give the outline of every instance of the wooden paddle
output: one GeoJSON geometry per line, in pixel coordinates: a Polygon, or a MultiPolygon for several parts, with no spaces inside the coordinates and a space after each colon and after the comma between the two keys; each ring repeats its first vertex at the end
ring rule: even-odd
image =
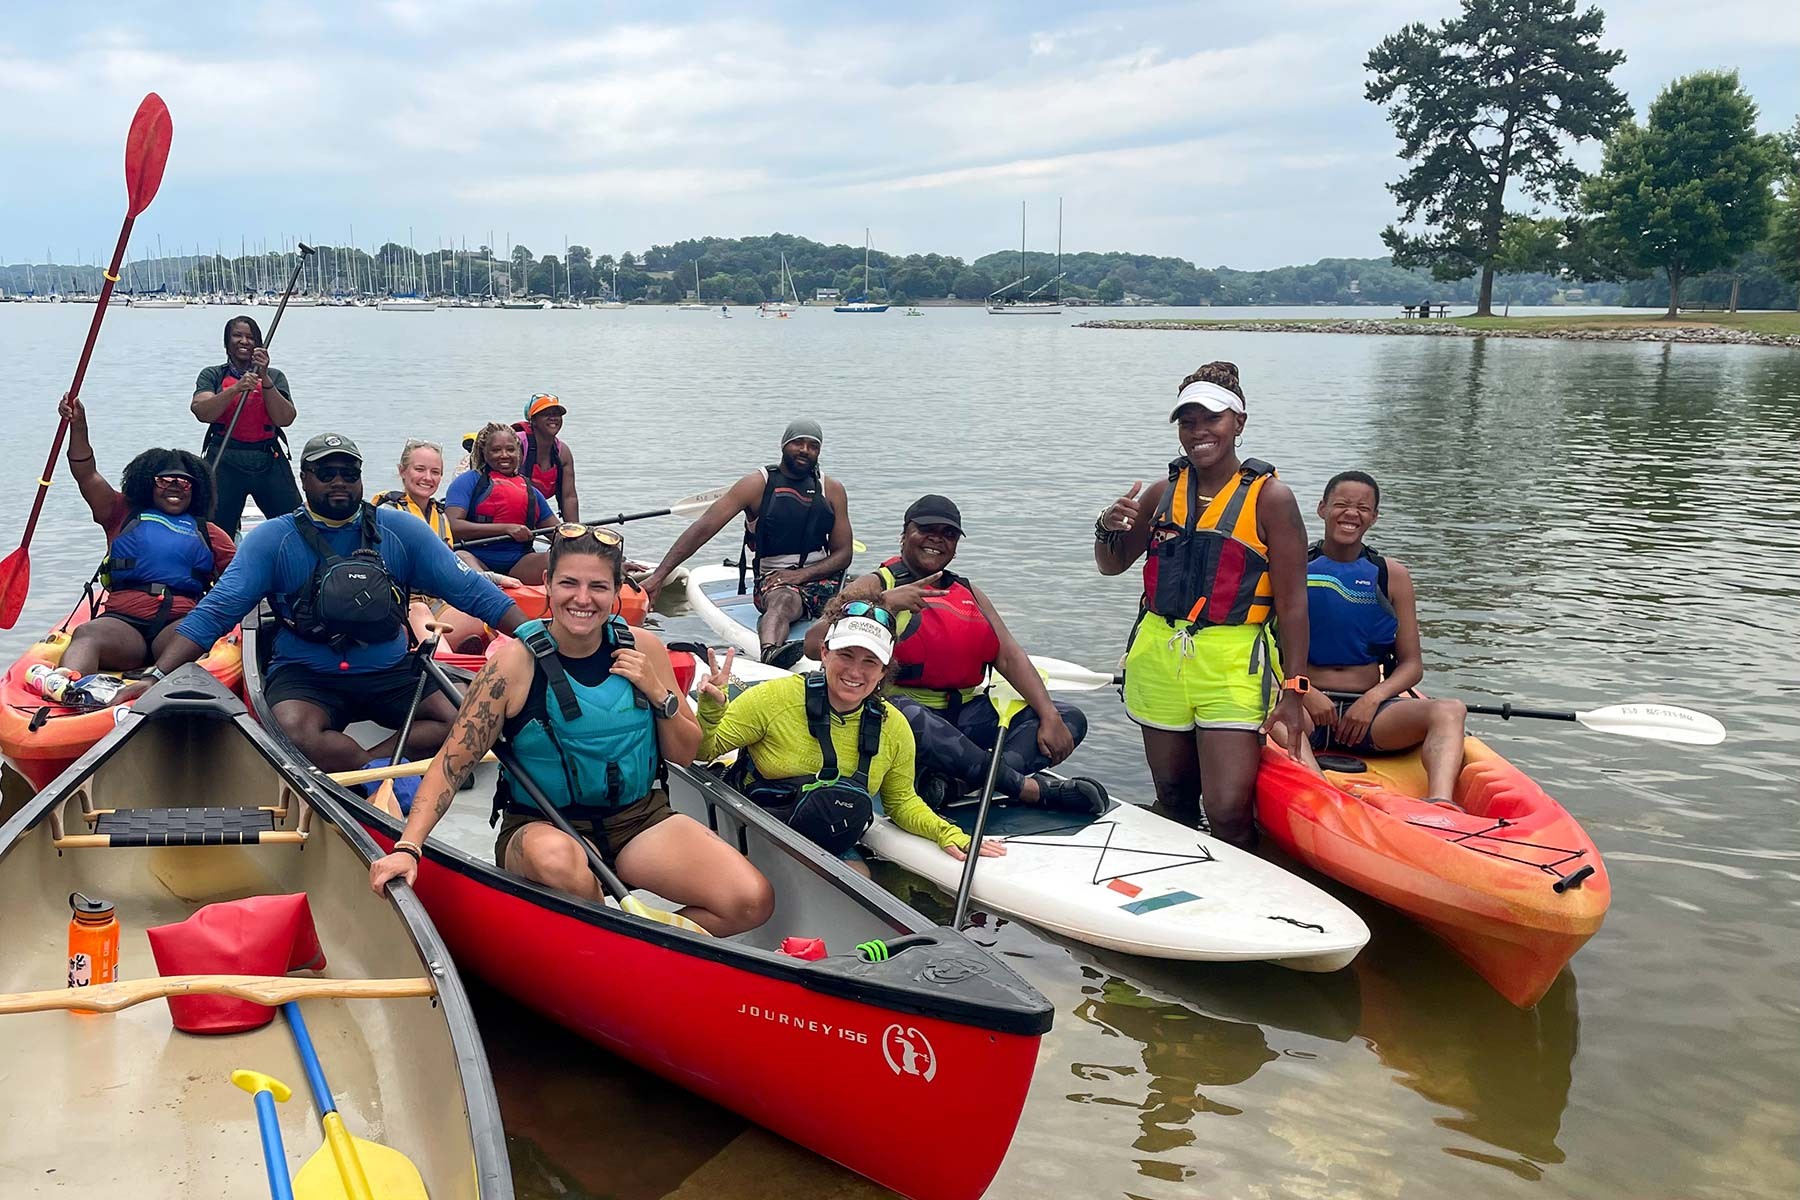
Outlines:
{"type": "MultiPolygon", "coordinates": [[[[99,296],[68,395],[78,398],[129,240],[134,221],[155,196],[163,176],[172,137],[172,122],[163,100],[153,91],[140,103],[130,127],[125,154],[125,172],[129,207],[99,296]]],[[[0,564],[0,629],[10,629],[15,625],[28,595],[30,579],[29,547],[68,428],[67,419],[60,421],[42,473],[19,547],[0,564]]]]}
{"type": "Polygon", "coordinates": [[[338,1197],[361,1200],[429,1200],[422,1176],[413,1161],[393,1148],[352,1135],[345,1127],[298,1004],[290,1001],[282,1005],[317,1108],[326,1142],[303,1166],[295,1178],[295,1194],[302,1200],[334,1200],[338,1197]]]}
{"type": "MultiPolygon", "coordinates": [[[[623,513],[598,521],[584,521],[579,523],[591,525],[612,525],[669,515],[694,516],[706,510],[729,489],[721,488],[691,495],[671,503],[668,507],[632,513],[623,513]]],[[[513,540],[508,534],[456,542],[452,548],[457,550],[513,540]]],[[[533,530],[539,536],[554,532],[561,522],[533,530]]]]}
{"type": "Polygon", "coordinates": [[[1004,677],[996,676],[996,682],[986,691],[987,698],[994,708],[999,721],[994,747],[972,829],[970,845],[967,852],[956,896],[951,928],[961,929],[966,916],[975,872],[1004,750],[1006,734],[1012,718],[1028,706],[1021,695],[1004,677]]]}
{"type": "MultiPolygon", "coordinates": [[[[1498,705],[1465,704],[1469,713],[1510,719],[1519,718],[1574,722],[1600,733],[1681,744],[1715,745],[1725,741],[1726,729],[1716,718],[1703,712],[1656,702],[1625,702],[1585,711],[1528,709],[1516,707],[1509,702],[1498,705]]],[[[1094,690],[1123,684],[1124,674],[1106,674],[1060,660],[1033,656],[1032,662],[1046,672],[1047,686],[1053,690],[1072,691],[1094,690]]],[[[1334,700],[1355,700],[1358,693],[1328,692],[1334,700]]]]}
{"type": "MultiPolygon", "coordinates": [[[[435,654],[441,634],[449,630],[449,626],[435,621],[427,623],[425,638],[414,652],[418,678],[412,698],[396,737],[395,748],[390,758],[390,765],[405,765],[405,747],[418,708],[421,703],[428,682],[422,666],[422,660],[435,654]]],[[[384,779],[371,800],[372,804],[385,813],[398,818],[404,815],[398,800],[393,780],[404,776],[391,776],[384,779]]]]}
{"type": "Polygon", "coordinates": [[[200,974],[155,977],[75,988],[66,987],[32,992],[0,994],[0,1014],[64,1010],[111,1013],[153,1000],[184,995],[224,995],[272,1006],[304,998],[327,997],[358,999],[387,999],[436,995],[436,986],[430,978],[350,979],[241,975],[206,975],[200,974]]]}
{"type": "MultiPolygon", "coordinates": [[[[346,787],[354,787],[370,782],[423,775],[430,767],[432,758],[414,762],[392,763],[379,767],[371,767],[327,774],[332,781],[346,787]]],[[[495,755],[491,752],[479,760],[484,763],[496,761],[495,755]]]]}
{"type": "MultiPolygon", "coordinates": [[[[710,937],[710,932],[692,920],[678,913],[651,908],[635,897],[611,868],[607,865],[589,840],[579,834],[522,767],[512,749],[503,741],[494,746],[493,754],[507,771],[510,780],[520,786],[551,822],[581,845],[590,868],[606,892],[611,895],[625,912],[676,928],[710,937]]],[[[436,661],[427,661],[426,666],[441,690],[460,707],[464,696],[436,661]]]]}

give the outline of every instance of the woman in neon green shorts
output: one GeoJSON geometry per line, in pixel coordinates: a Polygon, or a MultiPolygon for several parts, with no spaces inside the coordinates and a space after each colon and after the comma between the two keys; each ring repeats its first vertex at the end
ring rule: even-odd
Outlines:
{"type": "Polygon", "coordinates": [[[1277,720],[1304,740],[1311,726],[1301,698],[1309,686],[1304,676],[1284,674],[1281,663],[1307,663],[1306,533],[1297,501],[1266,462],[1238,457],[1235,446],[1246,422],[1246,407],[1235,364],[1213,361],[1182,381],[1170,420],[1177,424],[1182,455],[1170,464],[1167,477],[1145,489],[1138,482],[1096,520],[1094,558],[1103,575],[1119,575],[1144,556],[1143,610],[1126,654],[1124,697],[1128,714],[1140,726],[1161,812],[1197,825],[1202,792],[1207,823],[1216,836],[1243,846],[1254,841],[1253,805],[1262,734],[1277,720]]]}

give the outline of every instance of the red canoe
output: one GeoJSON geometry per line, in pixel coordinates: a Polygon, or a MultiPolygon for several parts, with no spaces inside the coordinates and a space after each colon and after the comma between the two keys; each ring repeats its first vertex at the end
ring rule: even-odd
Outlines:
{"type": "Polygon", "coordinates": [[[1463,811],[1423,802],[1425,776],[1417,752],[1367,757],[1329,754],[1323,779],[1274,748],[1265,748],[1257,786],[1257,818],[1262,829],[1290,856],[1411,916],[1441,937],[1513,1004],[1528,1008],[1540,999],[1572,956],[1600,927],[1610,903],[1610,882],[1599,851],[1577,821],[1530,778],[1478,739],[1465,739],[1465,763],[1452,798],[1463,811]]]}
{"type": "MultiPolygon", "coordinates": [[[[971,1200],[985,1191],[1010,1146],[1052,1008],[1029,983],[954,931],[934,924],[793,833],[707,773],[670,767],[670,801],[746,853],[775,887],[777,915],[763,928],[729,939],[705,938],[574,898],[498,870],[491,862],[430,840],[416,890],[462,968],[590,1040],[914,1200],[971,1200]],[[810,962],[777,951],[787,936],[823,938],[829,956],[810,962]],[[865,962],[857,947],[872,940],[886,943],[886,961],[865,962]]],[[[246,624],[246,695],[274,739],[298,759],[264,705],[255,621],[246,624]]],[[[381,844],[391,846],[400,826],[353,791],[333,786],[333,794],[381,844]]],[[[485,807],[480,792],[460,803],[485,807]]]]}

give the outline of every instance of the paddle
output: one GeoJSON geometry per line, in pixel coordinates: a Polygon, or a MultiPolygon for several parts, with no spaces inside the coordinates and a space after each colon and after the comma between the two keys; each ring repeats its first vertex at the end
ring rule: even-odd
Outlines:
{"type": "Polygon", "coordinates": [[[275,1106],[278,1101],[284,1103],[291,1097],[291,1090],[285,1083],[256,1071],[237,1069],[230,1076],[231,1082],[254,1098],[265,1168],[274,1200],[293,1200],[294,1193],[287,1173],[285,1151],[275,1106]]]}
{"type": "MultiPolygon", "coordinates": [[[[298,245],[299,252],[269,330],[262,340],[262,348],[266,350],[271,345],[289,300],[295,289],[306,259],[316,253],[314,248],[300,241],[298,245]]],[[[216,470],[225,449],[229,444],[248,395],[241,392],[233,407],[231,420],[226,424],[224,437],[220,441],[208,463],[209,467],[216,470]]]]}
{"type": "Polygon", "coordinates": [[[1005,746],[1006,735],[1011,719],[1027,706],[1020,693],[1002,676],[987,690],[987,698],[995,709],[999,724],[996,732],[995,743],[972,829],[971,840],[964,863],[956,897],[951,928],[961,929],[967,912],[973,880],[1005,746]]]}
{"type": "Polygon", "coordinates": [[[297,1002],[281,1005],[306,1074],[327,1142],[304,1164],[294,1180],[297,1195],[320,1200],[345,1194],[353,1200],[429,1200],[421,1173],[409,1158],[392,1148],[351,1135],[344,1124],[297,1002]]]}
{"type": "MultiPolygon", "coordinates": [[[[1703,712],[1655,702],[1627,702],[1585,711],[1525,709],[1507,702],[1499,705],[1466,704],[1469,713],[1510,719],[1521,718],[1575,722],[1599,733],[1692,745],[1717,745],[1726,738],[1726,730],[1718,720],[1703,712]]],[[[1063,691],[1093,690],[1122,684],[1123,674],[1103,674],[1072,663],[1034,656],[1031,661],[1047,672],[1047,687],[1063,691]]],[[[1347,692],[1328,692],[1334,700],[1355,700],[1359,694],[1347,692]]]]}
{"type": "Polygon", "coordinates": [[[436,995],[436,987],[429,978],[346,979],[242,975],[204,975],[198,974],[155,977],[75,988],[65,987],[32,992],[0,994],[0,1014],[60,1010],[109,1013],[170,996],[223,995],[271,1006],[305,998],[387,999],[436,995]]]}
{"type": "MultiPolygon", "coordinates": [[[[369,767],[348,771],[331,773],[327,776],[335,783],[348,787],[356,787],[370,782],[409,777],[421,776],[429,769],[432,759],[426,759],[414,762],[392,763],[378,767],[369,767]]],[[[479,761],[486,762],[497,761],[491,752],[479,761]]]]}
{"type": "MultiPolygon", "coordinates": [[[[581,836],[522,768],[510,746],[503,741],[495,744],[493,754],[507,771],[510,780],[520,786],[551,822],[581,845],[590,868],[606,892],[614,898],[624,912],[676,928],[710,937],[711,933],[690,919],[677,913],[651,908],[635,897],[587,839],[581,836]]],[[[459,707],[464,697],[454,682],[434,660],[427,660],[426,667],[441,690],[459,707]]]]}
{"type": "MultiPolygon", "coordinates": [[[[109,268],[106,274],[68,395],[79,398],[80,390],[127,246],[135,219],[154,198],[163,176],[172,137],[172,124],[166,105],[154,91],[141,102],[131,124],[125,152],[125,173],[129,206],[109,268]]],[[[20,614],[28,594],[30,578],[29,547],[68,428],[67,420],[61,420],[43,470],[19,547],[0,564],[0,629],[12,629],[20,614]]]]}
{"type": "MultiPolygon", "coordinates": [[[[620,513],[613,517],[598,521],[585,521],[580,523],[592,525],[612,525],[669,515],[694,516],[705,511],[729,489],[720,488],[691,495],[671,503],[668,507],[632,513],[620,513]]],[[[452,548],[457,550],[512,540],[509,534],[456,542],[452,548]]],[[[541,536],[555,531],[559,523],[535,529],[534,534],[541,536]]]]}
{"type": "MultiPolygon", "coordinates": [[[[422,666],[423,659],[434,655],[442,633],[448,631],[449,626],[436,622],[429,622],[426,627],[427,635],[415,652],[414,664],[418,672],[418,677],[410,703],[398,732],[393,753],[389,765],[404,765],[405,746],[418,708],[421,702],[428,682],[422,666]]],[[[394,780],[402,776],[392,776],[384,779],[371,800],[372,804],[388,815],[398,817],[405,815],[398,801],[394,780]]]]}

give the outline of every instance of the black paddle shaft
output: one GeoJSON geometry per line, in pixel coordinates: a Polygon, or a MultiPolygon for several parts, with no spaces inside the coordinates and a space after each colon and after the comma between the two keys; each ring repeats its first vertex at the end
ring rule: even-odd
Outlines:
{"type": "Polygon", "coordinates": [[[973,826],[971,839],[958,888],[951,927],[960,930],[966,916],[974,874],[997,781],[998,772],[1003,756],[1007,728],[1003,721],[999,729],[973,826]]]}
{"type": "MultiPolygon", "coordinates": [[[[296,260],[269,331],[262,341],[262,348],[266,350],[271,345],[283,315],[296,286],[306,259],[316,253],[315,249],[304,243],[297,243],[300,253],[296,260]]],[[[230,422],[209,466],[216,469],[225,449],[229,444],[244,405],[244,398],[240,396],[234,406],[230,422]]]]}
{"type": "MultiPolygon", "coordinates": [[[[524,772],[512,748],[503,741],[496,741],[493,752],[512,780],[520,786],[551,822],[577,842],[583,848],[590,869],[608,893],[621,902],[631,895],[623,882],[606,864],[594,846],[577,832],[569,821],[554,805],[531,777],[524,772]]],[[[464,699],[461,692],[436,659],[425,659],[425,667],[434,683],[459,709],[464,699]]]]}
{"type": "MultiPolygon", "coordinates": [[[[1473,714],[1497,716],[1504,720],[1523,718],[1575,722],[1579,720],[1578,714],[1572,711],[1526,709],[1514,707],[1509,701],[1498,706],[1465,704],[1466,711],[1473,714]]],[[[1335,691],[1327,691],[1326,695],[1336,701],[1354,701],[1361,698],[1362,693],[1335,691]]]]}

